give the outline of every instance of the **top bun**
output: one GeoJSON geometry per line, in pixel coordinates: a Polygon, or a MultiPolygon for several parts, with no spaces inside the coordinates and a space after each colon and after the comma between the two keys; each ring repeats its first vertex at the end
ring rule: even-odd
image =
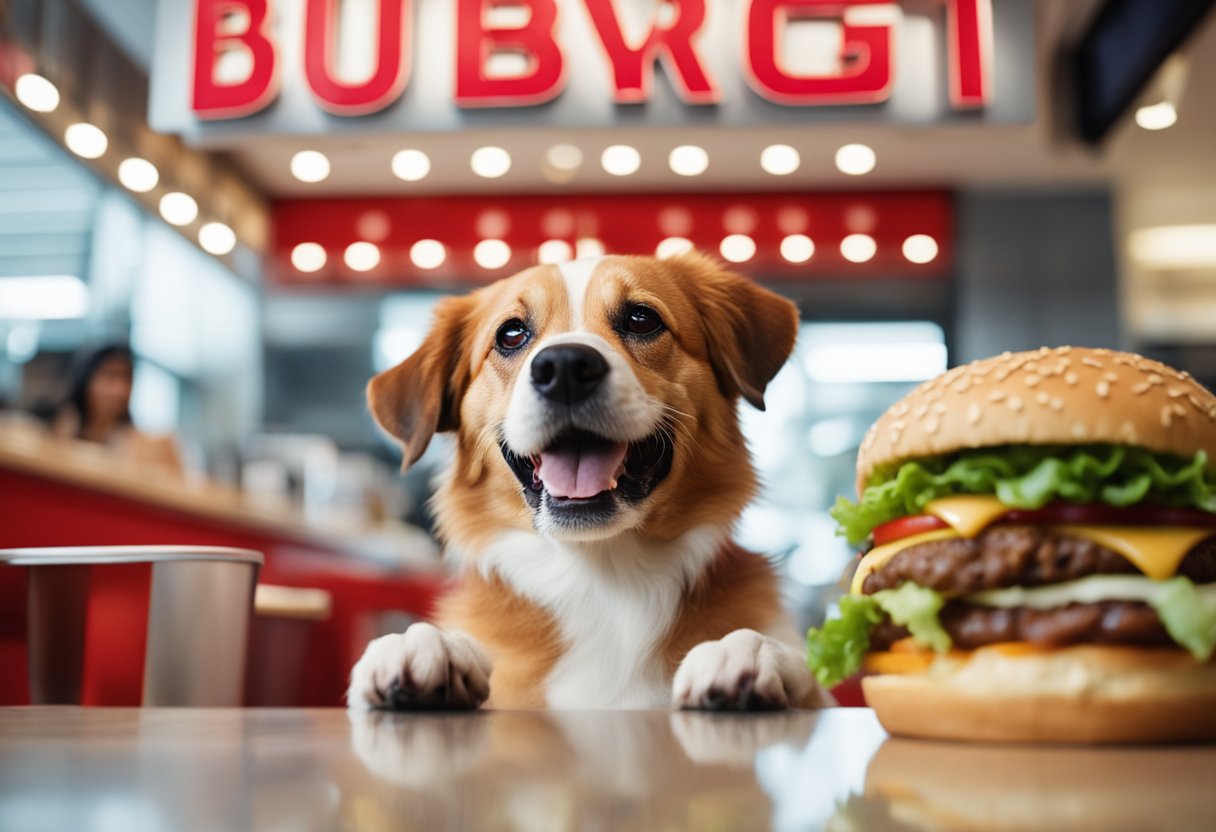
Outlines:
{"type": "Polygon", "coordinates": [[[1216,471],[1216,397],[1188,374],[1139,355],[1103,349],[1060,347],[1017,353],[1009,353],[957,367],[922,384],[890,408],[873,424],[860,445],[857,467],[858,494],[863,491],[873,471],[911,460],[947,454],[962,450],[1012,444],[1059,445],[1099,443],[1129,445],[1190,459],[1201,448],[1213,455],[1208,466],[1216,471]]]}

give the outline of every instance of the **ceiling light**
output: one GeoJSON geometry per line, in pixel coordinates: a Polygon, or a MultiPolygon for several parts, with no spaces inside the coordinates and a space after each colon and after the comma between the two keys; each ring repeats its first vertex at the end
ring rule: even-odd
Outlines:
{"type": "Polygon", "coordinates": [[[187,226],[197,218],[199,211],[197,202],[190,195],[180,192],[170,192],[163,195],[159,202],[159,210],[162,217],[169,223],[176,226],[187,226]]]}
{"type": "Polygon", "coordinates": [[[780,246],[780,253],[785,260],[797,264],[807,262],[813,256],[815,249],[814,243],[808,236],[801,234],[791,234],[782,239],[780,246]]]}
{"type": "Polygon", "coordinates": [[[291,173],[297,180],[307,183],[315,183],[323,181],[330,175],[331,167],[329,160],[323,153],[313,150],[304,150],[293,155],[290,164],[291,173]]]}
{"type": "Polygon", "coordinates": [[[365,241],[358,241],[347,246],[344,253],[344,262],[351,269],[355,271],[364,272],[372,270],[380,263],[381,257],[380,249],[373,243],[365,241]]]}
{"type": "Polygon", "coordinates": [[[1156,104],[1143,106],[1137,109],[1135,113],[1135,120],[1137,125],[1146,130],[1154,131],[1169,128],[1177,122],[1177,111],[1173,104],[1168,101],[1164,101],[1156,104]]]}
{"type": "Polygon", "coordinates": [[[471,168],[475,174],[484,178],[498,178],[504,175],[510,170],[511,164],[510,154],[504,148],[492,146],[477,148],[472,155],[470,160],[471,168]]]}
{"type": "Polygon", "coordinates": [[[626,176],[635,173],[640,167],[641,161],[640,154],[636,148],[626,145],[613,145],[605,148],[601,156],[601,165],[606,172],[615,176],[626,176]]]}
{"type": "Polygon", "coordinates": [[[118,176],[120,183],[133,192],[144,193],[151,191],[156,187],[159,181],[159,174],[157,169],[153,164],[142,158],[133,157],[123,160],[120,164],[118,170],[118,176]]]}
{"type": "Polygon", "coordinates": [[[720,245],[720,252],[725,259],[734,263],[740,263],[748,261],[755,255],[756,249],[755,241],[749,236],[742,234],[731,234],[724,238],[720,245]]]}
{"type": "Polygon", "coordinates": [[[850,175],[863,175],[872,171],[876,164],[876,155],[872,148],[863,144],[847,144],[838,149],[835,156],[835,164],[840,172],[850,175]]]}
{"type": "Polygon", "coordinates": [[[709,164],[708,154],[704,148],[694,145],[683,145],[675,148],[669,153],[669,167],[676,174],[682,176],[696,176],[705,172],[709,164]]]}
{"type": "Polygon", "coordinates": [[[1196,224],[1152,227],[1135,230],[1129,235],[1129,249],[1133,259],[1144,266],[1162,269],[1196,269],[1216,267],[1216,224],[1196,224]]]}
{"type": "Polygon", "coordinates": [[[409,255],[412,263],[420,269],[429,270],[437,268],[444,263],[446,256],[446,249],[442,243],[433,239],[422,239],[414,243],[410,248],[409,255]]]}
{"type": "Polygon", "coordinates": [[[32,111],[43,113],[53,112],[58,106],[60,102],[60,95],[54,84],[47,79],[37,74],[29,73],[20,76],[15,80],[14,91],[19,102],[32,111]]]}
{"type": "Polygon", "coordinates": [[[694,246],[689,239],[681,237],[669,237],[662,240],[656,248],[656,256],[660,258],[665,258],[674,257],[693,250],[694,246]]]}
{"type": "Polygon", "coordinates": [[[876,253],[877,247],[874,237],[864,234],[850,234],[843,239],[840,245],[841,254],[845,259],[855,263],[864,263],[873,258],[876,253]]]}
{"type": "Polygon", "coordinates": [[[784,176],[794,172],[800,167],[800,153],[790,145],[778,144],[766,147],[762,152],[760,158],[760,163],[763,170],[771,175],[784,176]]]}
{"type": "Polygon", "coordinates": [[[325,249],[320,245],[314,242],[305,242],[297,245],[292,249],[291,256],[292,265],[300,272],[309,273],[317,272],[324,267],[327,261],[327,255],[325,249]]]}
{"type": "Polygon", "coordinates": [[[565,262],[573,259],[574,253],[573,247],[567,242],[563,240],[552,239],[544,242],[538,247],[538,263],[547,264],[565,262]]]}
{"type": "Polygon", "coordinates": [[[104,155],[108,146],[108,141],[104,132],[94,125],[82,122],[69,125],[65,131],[65,143],[69,150],[82,158],[95,159],[104,155]]]}
{"type": "Polygon", "coordinates": [[[207,222],[199,229],[198,238],[200,246],[210,254],[218,256],[226,255],[234,249],[236,242],[236,235],[230,227],[220,222],[207,222]]]}
{"type": "Polygon", "coordinates": [[[575,171],[583,164],[583,154],[580,148],[574,145],[566,143],[552,145],[546,152],[545,160],[548,165],[557,170],[571,172],[575,171]]]}
{"type": "Polygon", "coordinates": [[[902,245],[902,253],[907,260],[916,264],[925,264],[931,262],[937,257],[939,250],[936,240],[931,236],[923,234],[918,234],[907,237],[902,245]]]}
{"type": "Polygon", "coordinates": [[[89,309],[89,289],[78,277],[69,275],[46,275],[42,276],[21,276],[0,278],[0,319],[17,320],[50,320],[84,318],[89,309]]]}
{"type": "Polygon", "coordinates": [[[431,163],[429,157],[424,152],[414,149],[405,149],[394,154],[391,161],[391,170],[396,177],[404,181],[411,182],[418,181],[426,177],[431,169],[431,163]]]}
{"type": "Polygon", "coordinates": [[[599,239],[593,238],[581,238],[576,241],[575,250],[577,258],[582,259],[601,257],[605,255],[605,246],[599,239]]]}
{"type": "Polygon", "coordinates": [[[507,264],[511,257],[511,248],[505,241],[497,239],[488,239],[480,241],[474,248],[473,256],[476,263],[483,268],[491,270],[501,268],[507,264]]]}

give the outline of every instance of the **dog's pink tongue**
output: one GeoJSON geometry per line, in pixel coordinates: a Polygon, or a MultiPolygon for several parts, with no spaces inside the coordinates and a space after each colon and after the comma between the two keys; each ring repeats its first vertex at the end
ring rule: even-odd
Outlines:
{"type": "Polygon", "coordinates": [[[614,488],[619,477],[624,471],[624,460],[627,450],[627,443],[605,444],[586,446],[563,446],[557,449],[541,452],[536,470],[536,474],[550,494],[555,497],[584,499],[614,488]]]}

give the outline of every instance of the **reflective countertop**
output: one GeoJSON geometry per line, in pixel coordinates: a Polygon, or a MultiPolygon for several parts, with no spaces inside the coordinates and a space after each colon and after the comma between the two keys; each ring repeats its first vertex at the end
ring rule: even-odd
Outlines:
{"type": "Polygon", "coordinates": [[[0,708],[0,830],[322,830],[653,830],[1207,829],[1216,817],[1216,746],[1093,749],[971,746],[888,739],[868,709],[747,715],[650,712],[491,712],[467,714],[369,714],[349,716],[342,710],[249,710],[0,708]]]}

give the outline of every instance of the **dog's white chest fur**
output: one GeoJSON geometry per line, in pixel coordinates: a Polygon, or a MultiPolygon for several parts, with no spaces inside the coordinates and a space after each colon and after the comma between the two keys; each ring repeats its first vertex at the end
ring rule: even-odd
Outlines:
{"type": "Polygon", "coordinates": [[[565,650],[545,683],[547,705],[554,708],[665,708],[671,700],[671,679],[659,650],[675,619],[684,590],[694,582],[725,540],[726,531],[715,528],[694,529],[671,543],[655,544],[628,533],[609,540],[586,543],[559,542],[534,533],[512,532],[502,534],[476,557],[476,566],[485,576],[497,575],[515,591],[550,612],[557,621],[565,650]]]}

